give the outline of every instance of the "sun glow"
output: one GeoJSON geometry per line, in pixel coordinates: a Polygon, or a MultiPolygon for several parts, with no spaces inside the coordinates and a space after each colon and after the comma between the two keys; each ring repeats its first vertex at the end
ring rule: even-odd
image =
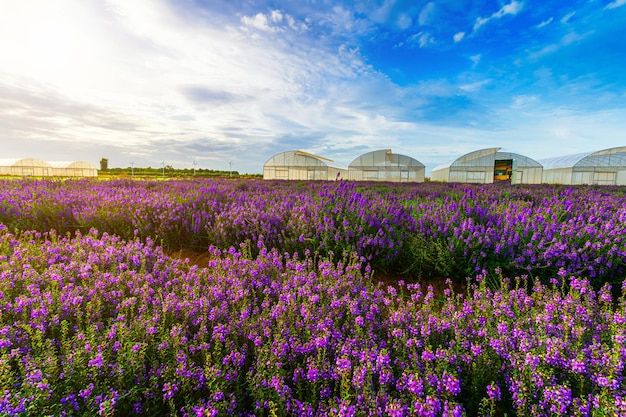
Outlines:
{"type": "Polygon", "coordinates": [[[0,47],[3,56],[9,58],[3,63],[3,67],[28,79],[35,79],[55,87],[69,88],[73,85],[77,86],[88,82],[95,63],[100,61],[101,49],[104,45],[98,22],[93,15],[93,10],[78,2],[62,0],[53,2],[40,1],[34,2],[11,2],[0,19],[0,35],[0,47]],[[12,36],[3,36],[7,32],[12,36]]]}

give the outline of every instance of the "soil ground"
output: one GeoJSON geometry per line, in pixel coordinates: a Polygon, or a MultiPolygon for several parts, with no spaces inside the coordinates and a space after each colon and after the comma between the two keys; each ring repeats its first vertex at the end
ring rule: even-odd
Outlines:
{"type": "MultiPolygon", "coordinates": [[[[398,281],[403,280],[406,284],[413,283],[420,283],[424,293],[429,285],[433,287],[435,298],[442,298],[444,290],[448,288],[445,282],[447,280],[443,277],[435,277],[415,279],[408,275],[404,275],[374,271],[373,278],[383,287],[391,286],[399,290],[398,281]]],[[[183,249],[167,253],[167,255],[173,258],[182,260],[189,259],[189,263],[201,267],[205,267],[212,256],[206,251],[200,251],[196,249],[185,248],[183,249]]],[[[457,283],[453,283],[453,291],[456,293],[466,293],[466,285],[457,283]]]]}

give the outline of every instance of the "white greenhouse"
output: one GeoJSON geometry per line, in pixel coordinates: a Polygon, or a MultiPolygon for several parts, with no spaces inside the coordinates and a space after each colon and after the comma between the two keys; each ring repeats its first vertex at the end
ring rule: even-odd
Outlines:
{"type": "Polygon", "coordinates": [[[21,159],[0,159],[0,175],[17,176],[48,176],[52,175],[53,169],[50,164],[42,160],[34,158],[25,158],[21,159]]]}
{"type": "Polygon", "coordinates": [[[36,177],[47,177],[51,176],[70,177],[96,177],[98,174],[97,169],[93,164],[83,161],[64,161],[48,162],[34,158],[24,158],[22,159],[0,159],[0,175],[27,177],[31,176],[36,177]]]}
{"type": "Polygon", "coordinates": [[[53,168],[52,175],[56,176],[69,177],[97,177],[98,173],[97,171],[97,167],[90,163],[85,161],[51,161],[50,164],[53,168]]]}
{"type": "Polygon", "coordinates": [[[543,175],[543,182],[554,184],[569,184],[573,185],[586,184],[621,185],[626,185],[626,147],[617,147],[599,151],[568,155],[558,157],[542,159],[538,161],[544,166],[543,175]]]}
{"type": "Polygon", "coordinates": [[[263,168],[263,178],[267,180],[334,180],[340,178],[345,180],[348,176],[348,168],[334,162],[333,160],[298,150],[293,150],[277,154],[268,159],[263,168]]]}
{"type": "Polygon", "coordinates": [[[436,181],[470,183],[491,183],[501,181],[507,181],[513,184],[539,184],[542,180],[543,167],[539,162],[519,154],[507,152],[501,152],[499,147],[475,150],[451,162],[435,167],[431,172],[431,180],[436,181]]]}
{"type": "Polygon", "coordinates": [[[423,182],[425,178],[425,165],[413,158],[405,155],[395,154],[389,149],[387,150],[379,150],[366,153],[354,159],[349,165],[349,179],[359,181],[378,181],[401,182],[423,182]]]}

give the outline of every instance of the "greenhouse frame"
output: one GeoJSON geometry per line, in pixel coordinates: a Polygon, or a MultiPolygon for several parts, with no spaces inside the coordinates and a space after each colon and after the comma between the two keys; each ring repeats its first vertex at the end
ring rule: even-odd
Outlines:
{"type": "Polygon", "coordinates": [[[48,162],[34,158],[24,158],[22,159],[0,159],[0,175],[17,176],[48,176],[52,175],[53,167],[48,162]]]}
{"type": "Polygon", "coordinates": [[[93,164],[83,161],[64,161],[48,162],[34,158],[24,158],[22,159],[0,159],[0,175],[27,177],[31,176],[36,177],[47,177],[51,176],[70,177],[96,177],[98,174],[97,169],[93,164]]]}
{"type": "Polygon", "coordinates": [[[263,168],[263,178],[267,180],[325,180],[346,179],[348,176],[348,168],[334,162],[333,160],[298,150],[292,150],[277,154],[268,159],[263,168]]]}
{"type": "Polygon", "coordinates": [[[90,163],[85,161],[51,161],[50,164],[53,168],[53,176],[74,177],[96,177],[98,174],[97,167],[90,163]]]}
{"type": "Polygon", "coordinates": [[[543,167],[538,161],[523,155],[507,152],[500,152],[501,147],[495,147],[474,151],[462,156],[451,162],[437,166],[431,172],[431,180],[436,181],[470,183],[492,183],[502,181],[510,182],[512,184],[539,184],[542,180],[543,167]]]}
{"type": "Polygon", "coordinates": [[[354,159],[349,165],[349,179],[357,181],[377,181],[400,182],[423,182],[425,178],[425,165],[413,158],[405,155],[398,154],[394,154],[391,149],[384,149],[366,153],[354,159]]]}
{"type": "Polygon", "coordinates": [[[567,155],[557,157],[538,160],[544,167],[542,180],[544,183],[555,184],[578,185],[584,184],[603,185],[626,185],[626,147],[616,147],[598,151],[567,155]]]}

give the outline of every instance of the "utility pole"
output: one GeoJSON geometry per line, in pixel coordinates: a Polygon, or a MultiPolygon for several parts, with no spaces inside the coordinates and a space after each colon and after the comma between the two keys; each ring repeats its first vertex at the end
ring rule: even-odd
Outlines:
{"type": "Polygon", "coordinates": [[[229,177],[232,177],[232,166],[233,162],[231,160],[229,163],[230,170],[229,171],[229,177]]]}

